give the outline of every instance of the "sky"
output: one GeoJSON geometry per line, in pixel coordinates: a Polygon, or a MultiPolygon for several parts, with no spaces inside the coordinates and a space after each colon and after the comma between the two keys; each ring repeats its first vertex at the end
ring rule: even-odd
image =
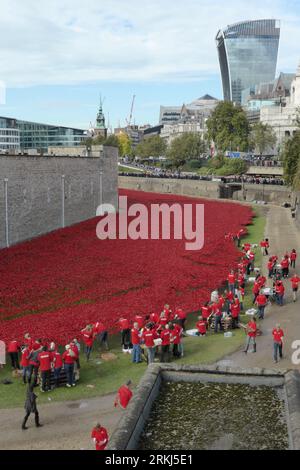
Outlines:
{"type": "Polygon", "coordinates": [[[281,34],[277,71],[295,72],[300,59],[300,0],[184,0],[149,0],[145,3],[138,0],[69,0],[0,0],[0,115],[41,122],[84,128],[94,125],[101,94],[104,101],[104,112],[111,126],[125,125],[125,119],[129,117],[132,98],[135,94],[134,121],[138,124],[158,124],[160,105],[179,105],[190,102],[207,93],[221,99],[222,91],[215,37],[218,30],[239,21],[268,18],[280,19],[281,23],[281,34]]]}

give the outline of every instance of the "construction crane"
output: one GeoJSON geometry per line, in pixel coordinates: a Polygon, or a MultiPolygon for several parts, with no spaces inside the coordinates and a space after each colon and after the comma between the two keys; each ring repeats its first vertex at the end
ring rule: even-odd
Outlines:
{"type": "Polygon", "coordinates": [[[133,99],[132,100],[130,114],[129,119],[126,119],[127,128],[128,127],[130,127],[133,115],[134,104],[136,96],[137,95],[133,95],[133,99]]]}

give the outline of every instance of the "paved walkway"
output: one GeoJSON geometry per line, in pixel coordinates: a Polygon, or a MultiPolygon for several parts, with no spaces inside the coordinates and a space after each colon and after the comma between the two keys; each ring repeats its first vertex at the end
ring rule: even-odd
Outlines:
{"type": "MultiPolygon", "coordinates": [[[[89,437],[91,429],[96,420],[100,420],[111,434],[116,427],[123,411],[113,407],[115,395],[108,395],[98,398],[45,405],[39,407],[41,419],[45,426],[40,429],[36,429],[31,417],[29,423],[30,428],[26,431],[20,430],[20,423],[24,413],[23,409],[0,410],[0,449],[79,449],[92,449],[93,445],[89,437]]],[[[239,351],[222,359],[230,364],[243,367],[259,367],[283,369],[297,367],[291,363],[291,345],[293,341],[300,338],[300,298],[296,304],[292,303],[290,282],[286,280],[286,305],[282,308],[274,306],[268,309],[265,319],[260,326],[264,334],[257,341],[257,353],[255,354],[239,351]],[[271,332],[276,322],[280,322],[285,332],[284,359],[276,365],[273,363],[272,352],[272,337],[271,332]]],[[[271,253],[281,256],[287,251],[295,247],[300,254],[300,236],[295,227],[289,210],[279,207],[269,206],[267,223],[265,235],[271,240],[271,253]]],[[[300,275],[300,258],[298,262],[300,275]]],[[[263,263],[267,264],[267,257],[263,263]]]]}
{"type": "MultiPolygon", "coordinates": [[[[263,335],[257,338],[257,353],[245,353],[241,350],[222,359],[219,363],[243,367],[258,367],[282,369],[300,368],[300,366],[292,363],[291,356],[294,351],[291,346],[294,340],[300,340],[300,292],[298,302],[293,303],[292,298],[291,284],[288,279],[284,282],[286,289],[285,304],[282,308],[276,305],[267,308],[265,318],[260,324],[263,335]],[[276,323],[280,323],[285,333],[284,353],[284,358],[279,363],[274,364],[272,355],[273,347],[272,335],[271,333],[276,323]]],[[[270,254],[277,254],[280,258],[286,251],[290,252],[294,247],[300,255],[300,234],[295,225],[289,209],[276,206],[269,206],[268,211],[265,235],[270,241],[270,254]]],[[[268,257],[264,257],[264,267],[263,272],[267,274],[267,266],[268,257]]],[[[300,256],[299,257],[296,263],[296,269],[298,263],[298,270],[297,274],[300,274],[300,256]]],[[[267,284],[271,286],[270,280],[267,284]]],[[[294,273],[293,269],[290,273],[294,273]]]]}

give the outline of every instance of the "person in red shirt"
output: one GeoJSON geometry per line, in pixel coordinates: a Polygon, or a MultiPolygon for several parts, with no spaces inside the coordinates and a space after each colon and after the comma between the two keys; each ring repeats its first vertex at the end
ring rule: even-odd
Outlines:
{"type": "Polygon", "coordinates": [[[255,353],[256,351],[256,344],[257,328],[256,319],[254,316],[248,323],[246,327],[246,332],[247,336],[246,345],[244,352],[247,353],[250,345],[251,343],[253,344],[253,348],[252,352],[255,353]]]}
{"type": "Polygon", "coordinates": [[[92,325],[88,325],[82,330],[81,331],[82,337],[85,344],[85,352],[87,361],[89,361],[90,355],[91,353],[94,340],[94,334],[93,327],[92,325]]]}
{"type": "Polygon", "coordinates": [[[29,349],[29,353],[32,349],[33,345],[34,342],[32,338],[31,338],[29,333],[26,333],[24,336],[24,342],[23,340],[24,345],[27,345],[29,349]]]}
{"type": "Polygon", "coordinates": [[[273,259],[274,258],[270,257],[267,265],[268,271],[268,277],[271,278],[273,277],[275,264],[273,259]]]}
{"type": "Polygon", "coordinates": [[[244,228],[240,229],[237,233],[236,237],[237,241],[237,247],[240,247],[241,239],[241,238],[245,233],[245,229],[244,228]]]}
{"type": "Polygon", "coordinates": [[[265,240],[263,240],[260,242],[261,252],[264,257],[265,253],[265,249],[266,245],[265,240]]]}
{"type": "Polygon", "coordinates": [[[136,315],[134,318],[134,323],[135,321],[138,325],[138,328],[141,329],[143,328],[145,321],[144,323],[144,319],[143,316],[139,315],[136,315]]]}
{"type": "Polygon", "coordinates": [[[276,327],[274,328],[272,332],[273,338],[273,358],[275,363],[279,362],[278,361],[278,354],[279,352],[279,356],[282,360],[283,355],[282,353],[284,333],[280,326],[280,324],[276,324],[276,327]]]}
{"type": "Polygon", "coordinates": [[[22,369],[22,373],[23,383],[26,384],[28,380],[29,376],[29,356],[30,352],[29,347],[30,346],[26,345],[22,348],[21,353],[21,362],[20,362],[22,369]]]}
{"type": "Polygon", "coordinates": [[[219,327],[221,332],[223,330],[222,321],[221,323],[222,317],[222,312],[220,308],[219,307],[218,303],[214,303],[212,306],[212,312],[214,316],[215,325],[214,326],[214,332],[217,333],[218,331],[218,325],[219,327]]]}
{"type": "Polygon", "coordinates": [[[198,331],[197,332],[196,334],[199,336],[205,336],[207,331],[206,327],[206,323],[202,316],[199,316],[198,318],[198,322],[196,323],[196,327],[198,331]]]}
{"type": "Polygon", "coordinates": [[[126,318],[121,318],[119,321],[119,325],[121,333],[121,343],[123,352],[127,352],[129,353],[132,348],[132,345],[130,339],[130,327],[129,320],[126,318]]]}
{"type": "Polygon", "coordinates": [[[99,344],[100,348],[104,345],[105,349],[108,350],[109,350],[108,339],[108,333],[107,329],[103,323],[101,322],[96,322],[93,328],[94,337],[95,337],[99,344]]]}
{"type": "Polygon", "coordinates": [[[180,357],[183,355],[182,345],[181,341],[181,337],[183,332],[183,329],[180,323],[170,324],[171,337],[171,341],[173,345],[173,355],[175,358],[180,357]]]}
{"type": "Polygon", "coordinates": [[[155,345],[154,340],[158,338],[158,335],[155,329],[156,328],[153,328],[152,324],[147,324],[142,334],[142,339],[144,342],[145,346],[147,350],[147,356],[148,364],[150,364],[154,362],[156,346],[155,345]]]}
{"type": "Polygon", "coordinates": [[[201,308],[201,314],[202,318],[206,323],[206,327],[208,327],[208,321],[212,313],[211,306],[210,307],[209,302],[206,302],[201,308]]]}
{"type": "Polygon", "coordinates": [[[167,325],[162,325],[160,336],[161,340],[162,340],[161,347],[160,362],[169,362],[170,356],[169,358],[170,350],[171,334],[168,323],[167,325]]]}
{"type": "Polygon", "coordinates": [[[161,326],[165,326],[168,322],[168,318],[166,312],[164,311],[162,312],[161,313],[159,319],[159,323],[161,326]]]}
{"type": "Polygon", "coordinates": [[[159,319],[159,315],[156,313],[151,313],[150,316],[150,321],[154,323],[158,323],[159,319]]]}
{"type": "Polygon", "coordinates": [[[116,406],[117,408],[118,404],[124,409],[126,409],[133,395],[133,394],[131,390],[132,383],[130,379],[126,384],[127,385],[123,385],[119,388],[114,404],[115,408],[116,406]]]}
{"type": "Polygon", "coordinates": [[[294,248],[290,254],[290,261],[291,267],[295,269],[295,265],[297,257],[297,253],[295,249],[294,248]]]}
{"type": "Polygon", "coordinates": [[[282,274],[284,278],[287,278],[289,274],[289,259],[288,255],[285,255],[281,262],[282,274]]]}
{"type": "Polygon", "coordinates": [[[62,357],[60,353],[58,351],[54,351],[52,354],[52,360],[54,369],[54,373],[55,387],[58,388],[60,384],[60,378],[61,372],[63,365],[62,357]]]}
{"type": "Polygon", "coordinates": [[[279,306],[283,306],[283,302],[285,290],[284,286],[282,282],[283,281],[276,281],[275,286],[276,301],[279,306]]]}
{"type": "Polygon", "coordinates": [[[300,279],[297,274],[294,274],[292,278],[290,280],[292,286],[293,296],[293,301],[296,302],[297,298],[298,284],[299,286],[300,279]]]}
{"type": "Polygon", "coordinates": [[[131,342],[133,346],[132,357],[132,362],[134,363],[138,363],[142,362],[141,359],[141,345],[140,347],[141,339],[141,335],[138,322],[135,322],[132,329],[131,330],[131,342]]]}
{"type": "Polygon", "coordinates": [[[41,349],[43,350],[38,354],[38,358],[39,366],[41,374],[42,386],[41,391],[44,392],[48,391],[51,389],[50,384],[51,371],[52,353],[48,351],[46,347],[45,346],[41,349]]]}
{"type": "Polygon", "coordinates": [[[257,297],[259,294],[260,290],[260,286],[258,282],[256,281],[255,281],[252,289],[253,297],[253,306],[256,302],[257,297]]]}
{"type": "Polygon", "coordinates": [[[235,275],[233,270],[232,269],[227,278],[229,291],[231,291],[234,295],[235,285],[235,275]]]}
{"type": "Polygon", "coordinates": [[[266,296],[263,292],[262,289],[259,294],[256,298],[256,304],[258,308],[258,315],[259,319],[264,319],[265,308],[267,304],[268,300],[266,296]]]}
{"type": "Polygon", "coordinates": [[[238,328],[239,320],[240,308],[240,304],[238,300],[239,299],[235,299],[238,301],[231,304],[231,305],[230,311],[231,309],[232,325],[232,329],[234,329],[238,328]]]}
{"type": "Polygon", "coordinates": [[[7,351],[10,357],[11,361],[12,368],[16,370],[20,370],[19,359],[20,344],[18,341],[14,340],[13,340],[8,343],[8,347],[7,351]]]}
{"type": "Polygon", "coordinates": [[[67,382],[66,386],[70,388],[71,387],[77,385],[75,384],[74,375],[74,365],[76,361],[76,356],[74,352],[72,350],[70,345],[66,345],[65,348],[66,349],[62,356],[63,364],[64,362],[64,367],[66,374],[67,378],[67,382]]]}
{"type": "Polygon", "coordinates": [[[92,438],[95,445],[95,449],[98,451],[101,450],[105,450],[106,447],[108,443],[109,438],[108,435],[107,430],[98,423],[92,430],[91,434],[91,438],[92,438]]]}
{"type": "Polygon", "coordinates": [[[177,307],[175,314],[175,319],[178,320],[179,325],[182,327],[183,331],[185,331],[185,324],[187,316],[185,311],[182,310],[184,309],[178,308],[177,307]]]}

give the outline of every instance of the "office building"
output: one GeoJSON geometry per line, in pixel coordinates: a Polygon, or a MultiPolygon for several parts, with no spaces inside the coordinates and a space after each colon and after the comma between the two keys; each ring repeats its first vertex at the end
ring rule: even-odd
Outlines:
{"type": "Polygon", "coordinates": [[[216,37],[216,41],[219,58],[223,89],[224,100],[231,101],[240,104],[242,103],[242,91],[248,88],[253,89],[257,84],[269,82],[275,79],[280,33],[280,24],[278,20],[265,19],[260,20],[240,22],[229,26],[223,30],[219,30],[216,37]]]}

